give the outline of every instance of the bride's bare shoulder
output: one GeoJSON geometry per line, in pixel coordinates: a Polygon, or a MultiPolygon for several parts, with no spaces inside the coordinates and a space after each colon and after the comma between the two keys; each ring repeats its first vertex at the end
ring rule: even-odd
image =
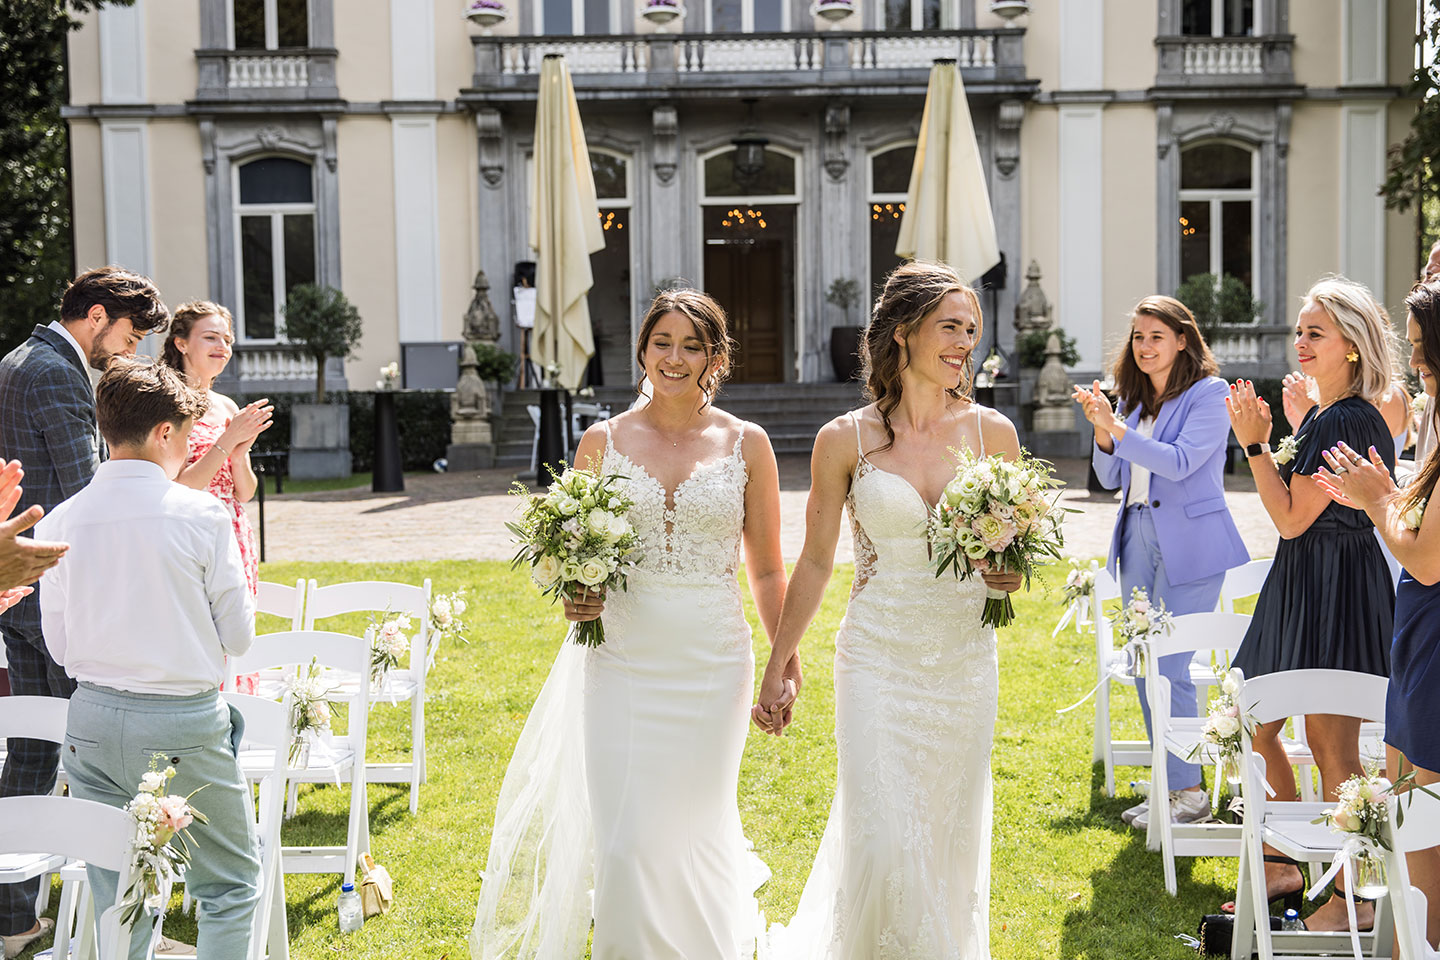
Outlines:
{"type": "Polygon", "coordinates": [[[1003,453],[1018,454],[1020,449],[1017,431],[1012,421],[998,410],[976,403],[979,412],[980,426],[985,449],[989,453],[1003,453]]]}

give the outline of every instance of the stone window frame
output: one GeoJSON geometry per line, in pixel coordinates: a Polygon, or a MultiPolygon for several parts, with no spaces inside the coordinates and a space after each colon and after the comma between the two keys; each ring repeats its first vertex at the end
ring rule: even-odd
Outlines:
{"type": "Polygon", "coordinates": [[[918,146],[918,136],[910,135],[886,142],[865,151],[865,204],[867,232],[865,250],[865,270],[864,274],[867,284],[866,296],[862,303],[868,303],[876,296],[876,291],[868,289],[868,281],[875,275],[872,246],[869,239],[869,224],[876,212],[872,206],[877,203],[895,202],[898,197],[903,213],[903,205],[909,194],[885,192],[879,194],[875,189],[873,179],[874,174],[873,165],[875,158],[885,153],[904,148],[914,148],[918,146]]]}
{"type": "Polygon", "coordinates": [[[243,312],[237,237],[238,208],[236,170],[246,162],[268,156],[288,157],[311,165],[314,173],[316,284],[341,289],[339,205],[335,118],[266,117],[200,121],[205,173],[210,298],[230,308],[238,316],[243,312]]]}
{"type": "MultiPolygon", "coordinates": [[[[201,49],[220,50],[233,50],[233,11],[232,0],[198,0],[200,9],[201,49]]],[[[334,0],[307,0],[308,16],[309,49],[328,49],[334,47],[334,0]]]]}
{"type": "Polygon", "coordinates": [[[1181,281],[1178,234],[1180,153],[1184,148],[1207,141],[1223,140],[1253,150],[1257,154],[1258,176],[1254,185],[1257,206],[1254,242],[1258,262],[1255,268],[1255,295],[1265,305],[1258,322],[1275,325],[1288,323],[1286,297],[1287,283],[1287,166],[1292,107],[1288,101],[1261,103],[1165,102],[1157,103],[1157,288],[1172,295],[1181,281]]]}
{"type": "MultiPolygon", "coordinates": [[[[1182,178],[1177,184],[1177,203],[1204,201],[1210,203],[1212,212],[1211,229],[1218,234],[1221,265],[1224,259],[1223,245],[1224,241],[1223,222],[1213,216],[1215,201],[1238,200],[1251,202],[1251,297],[1264,301],[1270,292],[1264,289],[1264,279],[1260,271],[1259,233],[1260,229],[1260,151],[1255,145],[1229,137],[1214,136],[1190,140],[1180,148],[1182,176],[1183,178],[1183,155],[1186,151],[1208,145],[1217,144],[1239,149],[1250,156],[1251,180],[1249,190],[1210,188],[1185,188],[1182,178]]],[[[1208,257],[1209,271],[1219,277],[1224,267],[1216,264],[1216,241],[1212,240],[1208,257]]],[[[1188,278],[1180,276],[1181,283],[1188,278]]]]}
{"type": "Polygon", "coordinates": [[[230,170],[232,185],[232,232],[234,236],[234,269],[237,280],[237,296],[231,311],[235,321],[235,340],[255,344],[285,343],[283,308],[286,265],[288,260],[284,236],[283,218],[289,215],[309,215],[312,219],[312,232],[318,233],[317,172],[313,163],[286,153],[260,153],[232,163],[230,170]],[[242,278],[245,272],[240,225],[243,217],[264,216],[270,221],[272,276],[281,282],[272,289],[274,335],[269,337],[255,337],[249,332],[242,278]],[[309,172],[311,184],[311,200],[307,203],[274,203],[245,205],[239,195],[239,183],[242,169],[249,164],[266,159],[284,159],[304,164],[309,172]],[[280,218],[281,224],[277,227],[275,218],[280,218]]]}

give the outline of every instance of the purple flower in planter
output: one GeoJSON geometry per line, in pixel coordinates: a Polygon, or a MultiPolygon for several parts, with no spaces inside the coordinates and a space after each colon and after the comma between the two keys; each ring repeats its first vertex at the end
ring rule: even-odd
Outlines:
{"type": "Polygon", "coordinates": [[[681,6],[679,0],[647,0],[646,9],[677,9],[681,6]]]}
{"type": "Polygon", "coordinates": [[[497,12],[502,13],[506,12],[506,7],[503,0],[470,0],[466,11],[467,15],[471,13],[482,13],[497,12]]]}

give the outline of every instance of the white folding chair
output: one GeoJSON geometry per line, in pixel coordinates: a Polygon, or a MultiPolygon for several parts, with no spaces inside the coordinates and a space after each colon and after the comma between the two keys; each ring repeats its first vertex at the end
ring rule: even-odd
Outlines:
{"type": "Polygon", "coordinates": [[[303,615],[306,581],[298,578],[294,586],[264,581],[259,582],[257,586],[256,607],[258,613],[268,614],[290,619],[292,630],[303,630],[303,615]]]}
{"type": "MultiPolygon", "coordinates": [[[[116,894],[128,888],[133,872],[130,842],[134,833],[130,817],[121,809],[92,801],[47,795],[0,798],[0,857],[27,856],[53,857],[63,861],[74,858],[120,874],[116,894]]],[[[131,930],[120,923],[118,906],[113,905],[100,916],[98,924],[98,949],[100,960],[122,960],[127,956],[131,930]]],[[[89,944],[94,934],[87,931],[82,940],[89,944]]]]}
{"type": "Polygon", "coordinates": [[[1178,824],[1171,821],[1167,761],[1169,754],[1202,764],[1213,763],[1217,759],[1204,743],[1202,718],[1173,716],[1171,705],[1171,681],[1160,672],[1159,661],[1163,657],[1189,653],[1194,659],[1233,656],[1243,640],[1251,618],[1238,614],[1206,612],[1176,616],[1169,634],[1153,635],[1143,642],[1146,689],[1152,732],[1151,783],[1147,831],[1147,846],[1162,853],[1166,891],[1173,896],[1177,894],[1176,856],[1236,856],[1239,850],[1239,829],[1236,825],[1217,822],[1178,824]]]}
{"type": "Polygon", "coordinates": [[[1223,580],[1217,608],[1219,612],[1234,613],[1234,601],[1256,595],[1261,591],[1273,563],[1273,559],[1266,558],[1249,561],[1240,566],[1227,570],[1223,580]]]}
{"type": "Polygon", "coordinates": [[[312,658],[335,679],[335,698],[348,704],[347,734],[331,738],[322,751],[312,751],[306,767],[289,769],[287,775],[291,782],[340,783],[348,776],[351,791],[346,840],[344,846],[314,847],[282,847],[283,870],[288,873],[339,873],[343,882],[353,878],[358,856],[369,845],[369,815],[365,775],[366,735],[369,701],[370,638],[322,631],[287,631],[257,636],[250,650],[236,661],[237,673],[255,672],[274,667],[309,668],[312,658]]]}
{"type": "MultiPolygon", "coordinates": [[[[1343,843],[1343,836],[1324,823],[1312,823],[1330,804],[1269,801],[1264,785],[1265,765],[1246,732],[1242,737],[1241,788],[1244,806],[1232,957],[1247,960],[1257,949],[1262,960],[1275,958],[1277,942],[1285,947],[1285,956],[1349,955],[1351,946],[1348,932],[1271,932],[1264,866],[1264,845],[1268,845],[1301,864],[1328,862],[1343,843]]],[[[1388,679],[1368,674],[1333,670],[1294,670],[1246,679],[1240,698],[1242,713],[1251,715],[1257,725],[1308,714],[1326,714],[1366,719],[1384,717],[1388,679]]],[[[1362,948],[1369,956],[1389,956],[1391,931],[1382,900],[1376,902],[1374,934],[1361,934],[1362,948]]]]}
{"type": "Polygon", "coordinates": [[[288,931],[285,902],[284,871],[282,867],[281,827],[288,776],[288,749],[294,735],[290,720],[290,700],[288,696],[281,702],[237,693],[226,693],[224,698],[242,714],[245,724],[239,757],[242,769],[249,781],[258,785],[256,834],[260,849],[262,899],[257,907],[253,926],[251,960],[288,960],[288,931]]]}
{"type": "MultiPolygon", "coordinates": [[[[1391,801],[1389,821],[1382,830],[1390,849],[1383,851],[1390,901],[1394,915],[1397,955],[1401,960],[1440,960],[1440,952],[1430,946],[1427,937],[1427,899],[1424,893],[1410,884],[1406,854],[1440,846],[1440,800],[1419,790],[1412,789],[1391,801]]],[[[1428,789],[1438,790],[1433,783],[1428,789]]]]}
{"type": "Polygon", "coordinates": [[[1127,675],[1117,675],[1115,668],[1122,660],[1121,653],[1114,645],[1112,624],[1105,609],[1106,603],[1120,598],[1120,586],[1105,568],[1096,571],[1094,591],[1091,599],[1096,645],[1097,679],[1098,685],[1095,695],[1095,712],[1093,761],[1103,761],[1106,796],[1115,796],[1115,781],[1114,770],[1117,765],[1132,766],[1148,766],[1151,758],[1151,748],[1146,740],[1113,740],[1110,696],[1112,683],[1134,688],[1135,680],[1127,675]]]}
{"type": "MultiPolygon", "coordinates": [[[[0,697],[0,743],[11,737],[49,741],[59,744],[64,742],[68,713],[68,700],[56,697],[28,696],[0,697]]],[[[37,905],[37,916],[48,908],[50,890],[49,875],[57,872],[65,865],[65,858],[54,855],[15,854],[0,857],[0,883],[17,883],[42,877],[37,905]]]]}
{"type": "Polygon", "coordinates": [[[366,776],[371,783],[408,783],[410,787],[409,807],[412,815],[418,812],[420,784],[426,780],[425,713],[425,688],[430,632],[431,581],[427,578],[420,586],[383,581],[368,581],[319,586],[311,579],[307,591],[305,625],[308,630],[315,630],[317,621],[345,614],[389,611],[409,615],[413,623],[408,664],[403,670],[398,666],[388,673],[382,685],[371,690],[371,698],[397,704],[408,701],[411,709],[411,757],[408,762],[388,763],[367,763],[366,776]]]}

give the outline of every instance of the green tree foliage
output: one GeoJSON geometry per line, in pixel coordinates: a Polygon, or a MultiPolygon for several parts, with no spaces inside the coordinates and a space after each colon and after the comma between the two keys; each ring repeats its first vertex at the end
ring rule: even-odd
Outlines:
{"type": "Polygon", "coordinates": [[[1020,366],[1026,368],[1042,368],[1046,360],[1046,349],[1050,332],[1058,333],[1061,348],[1060,361],[1065,367],[1075,367],[1081,362],[1076,339],[1059,328],[1027,331],[1017,339],[1016,348],[1020,366]]]}
{"type": "MultiPolygon", "coordinates": [[[[68,134],[59,111],[66,98],[65,43],[68,32],[79,25],[76,15],[98,7],[103,0],[5,0],[0,3],[0,353],[23,340],[33,326],[56,319],[58,303],[73,270],[68,175],[68,134]]],[[[129,6],[134,0],[109,0],[129,6]]]]}
{"type": "Polygon", "coordinates": [[[1386,179],[1380,189],[1387,207],[1404,212],[1413,204],[1419,207],[1421,216],[1420,239],[1422,246],[1440,237],[1440,167],[1440,63],[1433,54],[1440,48],[1440,0],[1427,0],[1423,6],[1423,26],[1417,40],[1417,49],[1421,52],[1406,93],[1418,102],[1418,107],[1411,119],[1409,133],[1401,142],[1390,146],[1386,179]]]}
{"type": "Polygon", "coordinates": [[[1263,311],[1264,305],[1252,297],[1250,289],[1240,279],[1228,274],[1218,279],[1212,274],[1204,273],[1190,276],[1176,289],[1175,297],[1191,310],[1202,333],[1210,341],[1219,326],[1252,323],[1263,311]]]}
{"type": "Polygon", "coordinates": [[[325,403],[325,365],[328,358],[335,357],[343,359],[350,357],[361,340],[363,325],[358,311],[338,289],[312,284],[301,284],[292,288],[282,310],[285,318],[285,336],[288,341],[317,361],[317,403],[325,403]]]}
{"type": "Polygon", "coordinates": [[[504,350],[493,344],[484,342],[476,342],[472,345],[477,364],[477,375],[482,381],[505,384],[513,380],[520,360],[517,355],[504,350]]]}

